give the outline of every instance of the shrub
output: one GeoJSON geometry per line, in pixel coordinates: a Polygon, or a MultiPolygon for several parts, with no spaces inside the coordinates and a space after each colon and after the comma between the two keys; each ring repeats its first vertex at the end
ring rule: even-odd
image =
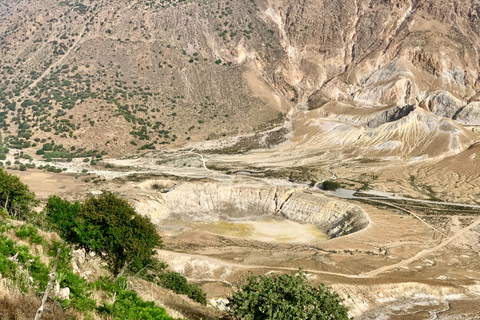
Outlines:
{"type": "Polygon", "coordinates": [[[134,291],[120,290],[115,293],[115,302],[112,304],[105,303],[99,307],[99,311],[108,315],[113,319],[136,320],[150,319],[163,320],[174,320],[166,313],[165,309],[156,306],[154,302],[143,302],[134,291]]]}
{"type": "Polygon", "coordinates": [[[348,308],[342,305],[338,294],[322,284],[318,287],[315,287],[308,282],[305,273],[301,270],[288,275],[275,275],[268,276],[262,275],[258,277],[252,275],[247,278],[247,284],[240,286],[238,291],[234,293],[229,299],[228,305],[230,314],[237,319],[261,320],[264,319],[289,319],[348,320],[348,308]]]}
{"type": "Polygon", "coordinates": [[[41,244],[44,242],[44,238],[42,236],[38,235],[37,229],[32,226],[30,226],[22,225],[15,233],[16,235],[22,239],[30,238],[30,242],[37,244],[41,244]]]}
{"type": "MultiPolygon", "coordinates": [[[[29,190],[28,186],[22,183],[18,177],[9,174],[0,167],[0,206],[6,209],[11,216],[16,218],[23,219],[29,218],[33,208],[38,204],[38,200],[35,199],[35,194],[29,190]]],[[[9,165],[8,161],[6,165],[9,165]]]]}
{"type": "Polygon", "coordinates": [[[335,190],[341,187],[340,183],[334,181],[328,180],[322,182],[322,189],[325,190],[335,190]]]}
{"type": "Polygon", "coordinates": [[[132,206],[125,200],[116,197],[113,193],[105,191],[97,197],[91,196],[86,199],[82,206],[78,203],[70,204],[67,200],[63,200],[58,197],[50,197],[46,207],[47,217],[59,230],[61,236],[66,240],[88,251],[100,253],[115,275],[119,274],[124,268],[136,272],[152,262],[153,248],[162,246],[161,240],[149,218],[137,214],[132,206]]]}
{"type": "Polygon", "coordinates": [[[158,284],[179,294],[185,294],[190,298],[206,306],[206,295],[201,288],[194,284],[189,284],[185,277],[176,272],[171,271],[167,271],[159,275],[159,279],[158,284]]]}

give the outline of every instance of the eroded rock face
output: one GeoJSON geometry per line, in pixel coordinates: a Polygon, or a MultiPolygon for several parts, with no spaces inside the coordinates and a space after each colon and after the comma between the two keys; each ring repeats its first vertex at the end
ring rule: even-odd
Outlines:
{"type": "MultiPolygon", "coordinates": [[[[304,190],[285,187],[276,187],[245,185],[234,186],[218,183],[184,183],[168,193],[161,194],[161,206],[157,208],[157,213],[151,214],[153,223],[158,222],[162,219],[168,219],[194,221],[234,221],[257,220],[275,217],[282,217],[293,221],[314,224],[331,237],[339,236],[360,230],[368,225],[368,217],[359,207],[319,194],[304,191],[304,190]]],[[[142,208],[137,205],[137,209],[142,212],[142,208]]]]}
{"type": "Polygon", "coordinates": [[[444,91],[440,92],[426,98],[425,100],[420,103],[420,106],[433,113],[438,116],[448,118],[452,118],[456,113],[463,105],[462,101],[461,101],[448,92],[444,91]]]}
{"type": "MultiPolygon", "coordinates": [[[[346,298],[344,303],[351,308],[351,315],[358,319],[364,320],[385,319],[395,316],[404,312],[407,316],[415,313],[411,310],[427,310],[433,314],[438,314],[450,309],[449,303],[456,300],[470,301],[473,302],[477,300],[477,296],[474,292],[478,289],[474,286],[460,286],[456,288],[439,287],[421,283],[411,282],[404,283],[388,284],[365,286],[357,285],[353,286],[349,285],[333,285],[334,289],[346,298]]],[[[466,319],[472,319],[473,314],[466,303],[467,308],[462,316],[466,319]]],[[[438,318],[445,319],[460,319],[455,316],[451,318],[447,316],[438,318]]]]}
{"type": "Polygon", "coordinates": [[[367,126],[371,128],[375,128],[381,125],[382,124],[395,121],[407,116],[411,112],[415,109],[415,105],[406,105],[408,106],[400,107],[395,107],[382,112],[381,112],[367,123],[367,126]]]}
{"type": "Polygon", "coordinates": [[[320,134],[315,140],[303,139],[304,147],[314,142],[321,146],[327,142],[339,146],[350,146],[342,141],[357,136],[359,149],[369,149],[370,142],[362,143],[366,134],[376,141],[375,149],[390,150],[382,155],[406,157],[431,156],[442,157],[452,151],[457,152],[469,145],[460,126],[453,130],[454,125],[431,127],[435,123],[442,123],[441,118],[453,119],[462,125],[474,123],[475,112],[467,107],[464,112],[460,111],[479,89],[478,74],[480,70],[478,55],[479,39],[473,35],[480,31],[479,4],[473,1],[451,1],[428,0],[426,1],[302,1],[289,4],[278,1],[269,1],[270,17],[275,11],[278,28],[284,33],[283,45],[290,63],[278,67],[301,72],[304,76],[295,82],[285,80],[298,91],[298,97],[305,97],[309,110],[328,107],[329,111],[317,113],[318,118],[325,117],[344,124],[335,124],[337,130],[343,128],[342,134],[332,137],[320,134]],[[418,107],[426,110],[426,115],[417,118],[414,126],[403,126],[399,135],[398,128],[403,124],[383,126],[381,131],[372,131],[359,134],[357,128],[346,129],[353,124],[375,129],[386,123],[395,122],[405,117],[418,107]],[[440,135],[434,144],[428,139],[416,139],[418,129],[431,132],[437,129],[440,135]],[[345,108],[344,104],[361,111],[361,115],[345,108]],[[332,107],[332,101],[344,106],[336,110],[332,107]],[[450,137],[445,136],[444,132],[449,132],[450,137]]]}
{"type": "Polygon", "coordinates": [[[454,120],[459,123],[465,125],[469,125],[476,126],[480,125],[480,102],[472,102],[457,112],[454,117],[454,120]]]}
{"type": "Polygon", "coordinates": [[[277,25],[284,33],[285,48],[289,48],[292,53],[289,57],[295,67],[307,74],[300,82],[315,92],[314,82],[308,80],[316,73],[318,81],[317,89],[334,79],[339,79],[362,90],[374,84],[385,83],[399,77],[417,77],[416,84],[425,91],[447,88],[453,93],[467,93],[467,86],[476,87],[478,66],[475,49],[479,44],[478,39],[471,36],[479,27],[478,4],[473,1],[454,1],[450,3],[436,0],[420,1],[323,1],[305,1],[288,4],[279,2],[271,3],[269,8],[278,14],[277,25]],[[307,70],[308,62],[313,62],[320,55],[323,63],[307,70]],[[455,27],[458,22],[462,29],[455,27]],[[435,33],[429,31],[435,29],[435,33]]]}
{"type": "Polygon", "coordinates": [[[60,288],[60,284],[56,280],[52,295],[62,300],[69,299],[70,295],[70,288],[66,287],[64,288],[60,288]]]}
{"type": "Polygon", "coordinates": [[[318,226],[323,230],[331,237],[335,237],[348,234],[362,229],[368,225],[368,219],[364,211],[358,207],[345,202],[333,199],[317,194],[306,193],[302,191],[298,191],[293,193],[281,206],[278,212],[286,218],[294,221],[310,223],[318,226]]]}

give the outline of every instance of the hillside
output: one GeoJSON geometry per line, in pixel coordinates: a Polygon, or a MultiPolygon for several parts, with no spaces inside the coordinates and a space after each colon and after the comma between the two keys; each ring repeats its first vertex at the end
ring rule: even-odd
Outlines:
{"type": "MultiPolygon", "coordinates": [[[[480,138],[480,3],[471,0],[137,0],[0,0],[0,164],[34,191],[42,209],[53,195],[72,201],[85,201],[90,195],[113,194],[127,201],[139,214],[151,218],[166,247],[156,250],[157,258],[169,265],[159,277],[173,271],[184,284],[203,293],[203,306],[151,282],[136,279],[133,271],[127,278],[130,288],[144,301],[153,301],[175,317],[220,319],[231,291],[240,286],[249,272],[260,275],[306,270],[312,283],[332,285],[357,319],[478,319],[480,215],[478,145],[480,138]]],[[[59,238],[39,219],[30,221],[46,239],[41,246],[16,235],[24,224],[10,219],[20,215],[14,210],[0,219],[0,237],[28,245],[30,252],[47,264],[53,261],[42,252],[53,245],[48,237],[59,238]]],[[[89,273],[89,291],[98,303],[114,304],[107,289],[99,289],[99,278],[91,274],[110,275],[105,268],[85,263],[85,270],[72,270],[73,279],[89,273]]],[[[30,291],[18,292],[18,286],[0,297],[3,302],[39,301],[30,291]]],[[[58,309],[69,315],[107,317],[101,306],[92,304],[87,311],[58,309]]],[[[9,201],[6,188],[0,190],[0,201],[9,201]]],[[[43,289],[38,279],[33,292],[43,289]]]]}
{"type": "MultiPolygon", "coordinates": [[[[478,33],[480,26],[475,1],[302,1],[294,3],[262,0],[240,1],[52,1],[19,0],[0,2],[0,42],[2,74],[0,94],[2,137],[11,148],[25,148],[32,154],[50,139],[57,144],[56,151],[98,150],[115,155],[133,154],[138,150],[178,147],[194,141],[203,141],[260,131],[280,125],[304,111],[319,108],[331,101],[348,105],[363,114],[354,124],[367,129],[404,118],[415,108],[423,108],[427,113],[420,123],[438,122],[437,117],[453,119],[455,150],[462,149],[473,139],[464,139],[461,125],[478,125],[480,120],[475,114],[475,104],[463,111],[465,106],[476,99],[479,85],[478,33]],[[371,120],[385,108],[395,108],[385,116],[371,120]]],[[[406,137],[393,136],[394,143],[401,143],[416,129],[408,126],[406,137]]],[[[437,155],[453,148],[444,144],[437,155]]],[[[371,132],[385,141],[385,132],[371,132]]],[[[350,124],[340,113],[336,120],[350,124]]],[[[427,141],[421,143],[421,148],[429,148],[427,141]]]]}

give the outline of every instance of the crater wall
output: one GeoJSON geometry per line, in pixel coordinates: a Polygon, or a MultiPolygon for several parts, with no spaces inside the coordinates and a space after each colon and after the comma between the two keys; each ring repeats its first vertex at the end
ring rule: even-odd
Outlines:
{"type": "Polygon", "coordinates": [[[280,218],[312,224],[317,226],[330,237],[335,237],[351,233],[365,228],[369,222],[368,217],[364,211],[357,206],[321,194],[300,189],[280,186],[239,185],[235,186],[218,183],[183,183],[165,193],[159,194],[154,210],[144,210],[152,203],[143,203],[136,205],[139,211],[150,215],[154,223],[164,219],[195,221],[233,221],[260,220],[268,218],[280,218]]]}

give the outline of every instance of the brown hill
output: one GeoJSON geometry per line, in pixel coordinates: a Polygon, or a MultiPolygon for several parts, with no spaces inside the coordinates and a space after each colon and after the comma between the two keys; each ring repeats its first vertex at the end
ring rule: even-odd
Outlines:
{"type": "MultiPolygon", "coordinates": [[[[10,147],[39,149],[49,138],[56,142],[57,151],[69,152],[71,148],[104,151],[114,154],[130,154],[138,150],[184,145],[190,141],[202,141],[264,130],[296,116],[302,110],[319,108],[332,99],[372,115],[386,108],[414,106],[440,117],[453,118],[464,124],[466,119],[456,116],[468,102],[477,100],[479,63],[479,5],[474,1],[446,1],[438,0],[416,1],[336,1],[316,0],[293,2],[259,0],[214,2],[206,1],[64,1],[19,0],[0,3],[0,43],[2,74],[0,86],[1,125],[4,131],[3,137],[10,147]]],[[[439,148],[434,155],[450,150],[450,141],[446,138],[429,146],[429,141],[419,140],[419,149],[439,148]]],[[[480,121],[470,113],[467,124],[476,124],[480,121]]],[[[401,114],[397,117],[385,117],[385,122],[395,122],[402,118],[401,114]]],[[[419,154],[401,151],[400,156],[419,154]]]]}

